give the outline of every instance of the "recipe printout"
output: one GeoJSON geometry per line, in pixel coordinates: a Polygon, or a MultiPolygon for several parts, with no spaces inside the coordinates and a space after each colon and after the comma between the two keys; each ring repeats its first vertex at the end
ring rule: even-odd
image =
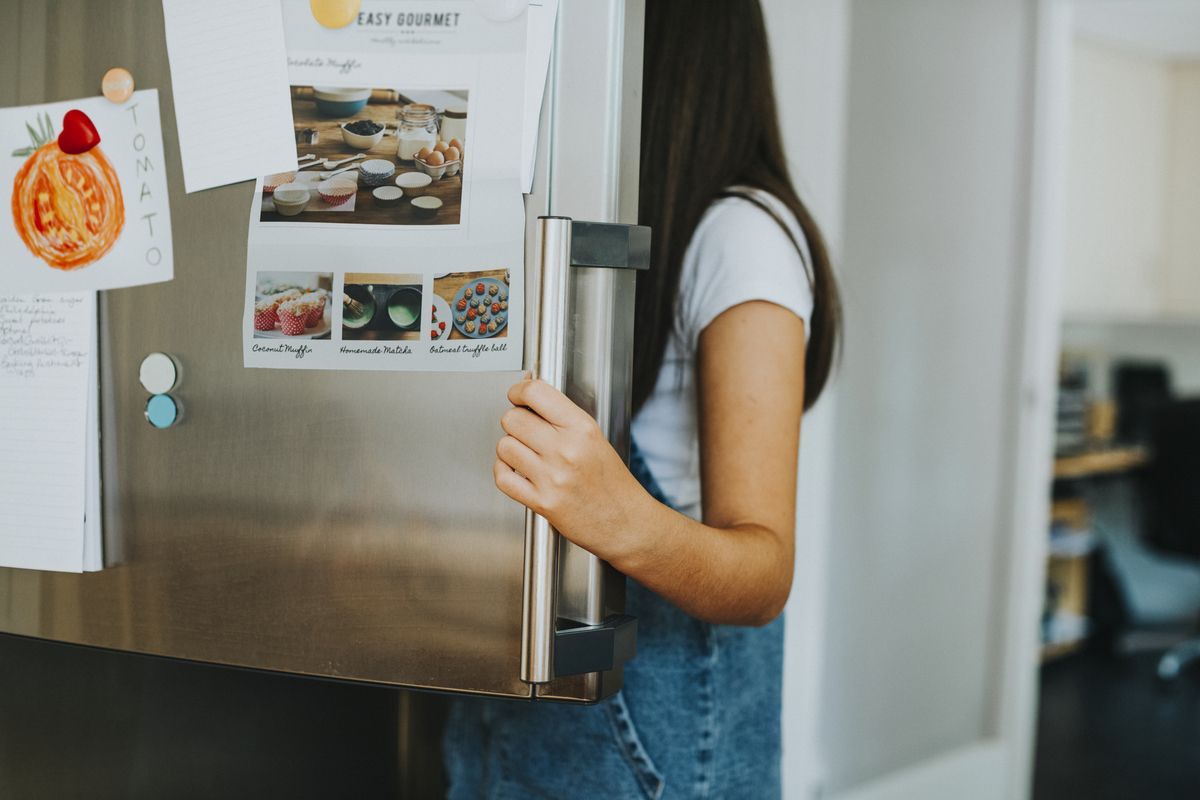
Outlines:
{"type": "Polygon", "coordinates": [[[283,8],[289,62],[290,96],[299,169],[260,177],[250,211],[243,333],[244,366],[289,369],[496,371],[520,369],[523,355],[525,218],[521,187],[526,23],[524,12],[500,23],[483,17],[475,0],[364,0],[356,17],[343,29],[322,28],[313,18],[307,0],[285,0],[283,8]]]}
{"type": "Polygon", "coordinates": [[[120,105],[100,97],[0,109],[0,185],[11,191],[11,201],[0,208],[0,284],[6,292],[73,292],[124,287],[170,280],[174,274],[169,203],[157,90],[141,90],[120,105]]]}
{"type": "Polygon", "coordinates": [[[101,568],[99,509],[98,396],[95,365],[96,325],[96,294],[86,292],[45,295],[0,295],[0,419],[0,508],[0,566],[75,572],[101,568]]]}

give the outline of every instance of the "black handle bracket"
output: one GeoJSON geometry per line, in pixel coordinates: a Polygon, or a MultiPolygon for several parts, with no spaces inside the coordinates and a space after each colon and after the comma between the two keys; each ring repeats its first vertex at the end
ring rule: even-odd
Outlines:
{"type": "Polygon", "coordinates": [[[572,231],[570,263],[574,267],[593,267],[646,270],[650,265],[652,235],[650,227],[615,223],[604,223],[573,220],[571,225],[572,231]]]}
{"type": "Polygon", "coordinates": [[[605,672],[633,658],[636,653],[637,619],[631,616],[622,614],[611,616],[602,624],[590,626],[567,620],[560,619],[554,642],[554,675],[558,677],[595,672],[605,672]]]}

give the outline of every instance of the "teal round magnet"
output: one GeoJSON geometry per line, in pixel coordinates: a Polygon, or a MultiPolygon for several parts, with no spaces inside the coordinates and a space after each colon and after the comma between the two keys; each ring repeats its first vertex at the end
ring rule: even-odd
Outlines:
{"type": "Polygon", "coordinates": [[[179,420],[179,409],[177,404],[171,396],[164,394],[151,396],[146,405],[145,414],[147,421],[154,427],[158,429],[165,429],[171,427],[179,420]]]}

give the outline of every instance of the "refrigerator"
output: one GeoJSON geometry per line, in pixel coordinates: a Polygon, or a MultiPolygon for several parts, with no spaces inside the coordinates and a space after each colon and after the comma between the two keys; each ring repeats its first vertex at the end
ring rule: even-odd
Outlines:
{"type": "MultiPolygon", "coordinates": [[[[5,0],[0,49],[16,57],[0,78],[0,104],[9,105],[92,95],[108,66],[129,66],[140,86],[161,91],[177,276],[169,283],[102,293],[100,313],[102,496],[107,569],[83,575],[0,569],[0,633],[97,648],[296,675],[451,693],[582,703],[597,702],[620,689],[623,663],[635,653],[636,623],[624,614],[624,577],[573,545],[495,488],[491,473],[508,388],[521,373],[396,373],[244,369],[240,336],[250,189],[245,184],[189,195],[183,193],[160,6],[156,0],[51,4],[5,0]],[[173,394],[184,410],[180,423],[161,431],[147,422],[138,366],[154,351],[172,355],[182,373],[173,394]],[[176,309],[202,295],[214,310],[212,324],[180,326],[176,309]]],[[[648,232],[637,227],[643,0],[562,0],[543,109],[534,190],[526,197],[526,367],[557,383],[596,419],[619,452],[628,450],[635,268],[647,266],[648,232]]]]}

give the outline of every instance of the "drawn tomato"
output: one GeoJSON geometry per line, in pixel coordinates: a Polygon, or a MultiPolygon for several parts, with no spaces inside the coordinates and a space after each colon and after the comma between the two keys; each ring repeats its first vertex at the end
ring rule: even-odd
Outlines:
{"type": "Polygon", "coordinates": [[[11,202],[14,225],[21,238],[33,254],[55,269],[72,270],[94,263],[114,247],[124,226],[125,212],[118,174],[98,146],[99,136],[91,122],[83,113],[73,110],[65,117],[63,134],[55,140],[48,115],[39,121],[39,131],[29,127],[34,146],[13,153],[29,156],[15,177],[11,202]]]}

